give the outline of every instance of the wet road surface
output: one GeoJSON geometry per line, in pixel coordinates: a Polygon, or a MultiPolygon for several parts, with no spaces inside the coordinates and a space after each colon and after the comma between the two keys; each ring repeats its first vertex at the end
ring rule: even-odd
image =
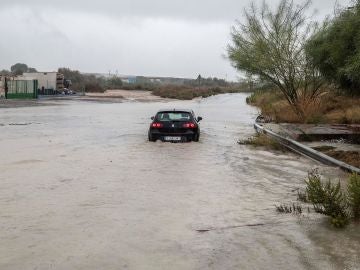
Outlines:
{"type": "Polygon", "coordinates": [[[335,176],[343,176],[342,172],[292,154],[272,153],[238,145],[236,141],[254,134],[252,124],[258,112],[245,104],[246,94],[227,94],[194,101],[140,102],[128,102],[111,104],[64,101],[58,106],[0,109],[0,270],[35,269],[167,269],[360,269],[360,226],[352,225],[344,230],[333,230],[324,219],[316,215],[297,216],[276,214],[274,205],[296,200],[296,188],[303,187],[307,171],[320,166],[320,171],[335,176]],[[201,142],[181,144],[147,142],[147,129],[152,115],[160,108],[191,108],[203,118],[201,142]]]}

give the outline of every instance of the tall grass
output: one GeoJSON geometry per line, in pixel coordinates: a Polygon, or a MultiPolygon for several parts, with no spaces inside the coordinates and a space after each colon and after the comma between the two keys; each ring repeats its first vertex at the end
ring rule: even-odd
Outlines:
{"type": "Polygon", "coordinates": [[[254,92],[247,100],[248,104],[256,106],[260,108],[263,115],[268,115],[277,122],[296,123],[304,122],[313,124],[328,123],[355,124],[360,124],[360,98],[356,98],[340,94],[332,89],[323,93],[312,102],[309,102],[308,97],[304,96],[299,102],[300,102],[299,106],[303,109],[306,114],[306,117],[303,122],[293,111],[288,103],[279,91],[269,89],[254,92]]]}

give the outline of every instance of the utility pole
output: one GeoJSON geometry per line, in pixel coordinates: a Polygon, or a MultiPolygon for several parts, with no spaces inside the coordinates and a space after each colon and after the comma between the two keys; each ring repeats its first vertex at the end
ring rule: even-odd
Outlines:
{"type": "Polygon", "coordinates": [[[4,86],[5,92],[5,99],[7,99],[8,93],[8,91],[7,78],[5,74],[4,86]]]}
{"type": "Polygon", "coordinates": [[[200,74],[199,73],[197,80],[198,80],[198,85],[200,91],[201,84],[201,80],[202,78],[200,74]]]}

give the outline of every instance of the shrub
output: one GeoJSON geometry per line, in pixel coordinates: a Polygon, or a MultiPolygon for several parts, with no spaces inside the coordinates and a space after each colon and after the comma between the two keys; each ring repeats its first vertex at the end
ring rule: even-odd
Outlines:
{"type": "Polygon", "coordinates": [[[306,182],[306,190],[307,196],[309,200],[313,205],[316,212],[326,215],[331,217],[331,223],[336,227],[342,227],[347,224],[349,219],[347,211],[347,207],[346,196],[341,190],[340,181],[336,184],[332,184],[330,180],[324,184],[321,182],[321,177],[315,169],[314,171],[310,172],[308,176],[308,180],[306,182]]]}
{"type": "Polygon", "coordinates": [[[323,203],[325,195],[321,181],[321,177],[320,176],[316,170],[315,170],[308,173],[308,181],[305,181],[307,186],[306,189],[307,199],[315,205],[319,205],[323,203]]]}
{"type": "Polygon", "coordinates": [[[358,220],[360,219],[360,176],[356,174],[352,174],[349,179],[348,190],[348,199],[349,205],[351,209],[353,217],[358,220]]]}
{"type": "MultiPolygon", "coordinates": [[[[352,174],[349,179],[347,188],[347,192],[342,192],[340,182],[333,184],[330,180],[325,183],[323,183],[320,175],[316,169],[308,173],[308,178],[306,181],[306,192],[298,191],[298,200],[304,203],[312,202],[315,213],[316,212],[330,217],[330,221],[332,225],[338,228],[344,227],[349,223],[350,219],[359,220],[360,218],[360,176],[357,174],[352,174]]],[[[303,207],[298,204],[289,205],[283,204],[275,207],[278,213],[290,213],[301,214],[303,207]]],[[[307,212],[310,212],[309,207],[307,212]]]]}
{"type": "Polygon", "coordinates": [[[63,74],[66,80],[71,80],[71,89],[75,90],[76,91],[84,90],[87,92],[105,92],[104,88],[106,84],[106,79],[103,77],[98,77],[92,74],[83,74],[76,70],[72,70],[68,68],[60,68],[59,67],[58,72],[63,74]]]}
{"type": "Polygon", "coordinates": [[[86,83],[85,86],[85,91],[88,92],[92,92],[103,93],[105,91],[103,87],[100,84],[95,82],[96,83],[86,83]]]}
{"type": "Polygon", "coordinates": [[[122,78],[116,77],[118,76],[114,76],[110,78],[107,81],[107,88],[110,89],[122,89],[123,83],[121,79],[122,78]]]}

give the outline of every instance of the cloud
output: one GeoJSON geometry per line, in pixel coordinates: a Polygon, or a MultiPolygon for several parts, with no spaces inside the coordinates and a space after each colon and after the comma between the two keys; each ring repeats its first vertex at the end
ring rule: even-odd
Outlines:
{"type": "MultiPolygon", "coordinates": [[[[188,0],[128,0],[76,1],[64,0],[60,1],[38,0],[13,0],[2,3],[0,11],[0,31],[5,38],[0,39],[0,69],[9,67],[16,62],[24,62],[41,70],[50,71],[62,66],[78,69],[85,72],[100,72],[117,71],[123,74],[190,77],[196,77],[199,73],[203,76],[213,76],[236,79],[237,73],[223,56],[227,44],[230,40],[230,28],[236,19],[241,18],[243,9],[250,1],[230,0],[217,1],[205,0],[192,1],[188,0]]],[[[319,9],[318,18],[332,12],[334,1],[316,0],[313,7],[319,9]]],[[[279,1],[271,1],[272,5],[279,1]]]]}
{"type": "Polygon", "coordinates": [[[18,6],[16,7],[30,6],[36,9],[46,9],[53,8],[66,13],[66,12],[99,13],[120,18],[123,17],[157,17],[177,19],[210,20],[234,20],[238,15],[242,8],[241,1],[235,0],[211,1],[199,0],[195,1],[189,0],[154,0],[150,1],[144,0],[124,0],[120,1],[114,0],[92,1],[79,0],[75,1],[67,0],[58,1],[36,0],[29,1],[25,0],[12,0],[3,4],[3,6],[18,6]]]}
{"type": "MultiPolygon", "coordinates": [[[[146,18],[139,21],[135,18],[117,19],[99,14],[75,13],[77,12],[58,13],[51,9],[34,18],[31,10],[23,9],[16,15],[12,13],[0,14],[0,18],[6,20],[15,19],[16,23],[12,30],[7,35],[11,43],[0,41],[0,56],[6,68],[16,62],[24,62],[41,70],[53,70],[61,66],[74,68],[86,72],[100,72],[117,71],[123,74],[190,77],[195,77],[200,73],[206,76],[216,76],[225,78],[228,73],[230,78],[235,72],[226,60],[222,58],[228,38],[229,28],[227,24],[209,22],[205,24],[160,18],[146,18]]],[[[6,31],[7,27],[2,24],[1,31],[6,31]]]]}
{"type": "MultiPolygon", "coordinates": [[[[232,0],[175,0],[107,0],[98,1],[78,0],[75,1],[71,0],[53,1],[45,0],[13,0],[2,3],[2,7],[10,6],[25,7],[31,7],[37,10],[53,8],[62,13],[72,12],[91,13],[100,13],[107,16],[113,16],[118,18],[127,17],[138,17],[142,18],[147,17],[158,17],[185,20],[226,21],[233,21],[241,16],[244,7],[248,5],[250,1],[232,0]]],[[[335,0],[317,0],[313,2],[313,7],[319,10],[320,14],[331,12],[335,3],[335,0]]],[[[273,6],[277,4],[279,0],[267,1],[273,6]]],[[[348,4],[351,0],[344,0],[342,4],[348,4]]],[[[255,0],[258,4],[262,4],[262,0],[255,0]]],[[[301,3],[306,0],[297,0],[296,3],[301,3]]]]}

